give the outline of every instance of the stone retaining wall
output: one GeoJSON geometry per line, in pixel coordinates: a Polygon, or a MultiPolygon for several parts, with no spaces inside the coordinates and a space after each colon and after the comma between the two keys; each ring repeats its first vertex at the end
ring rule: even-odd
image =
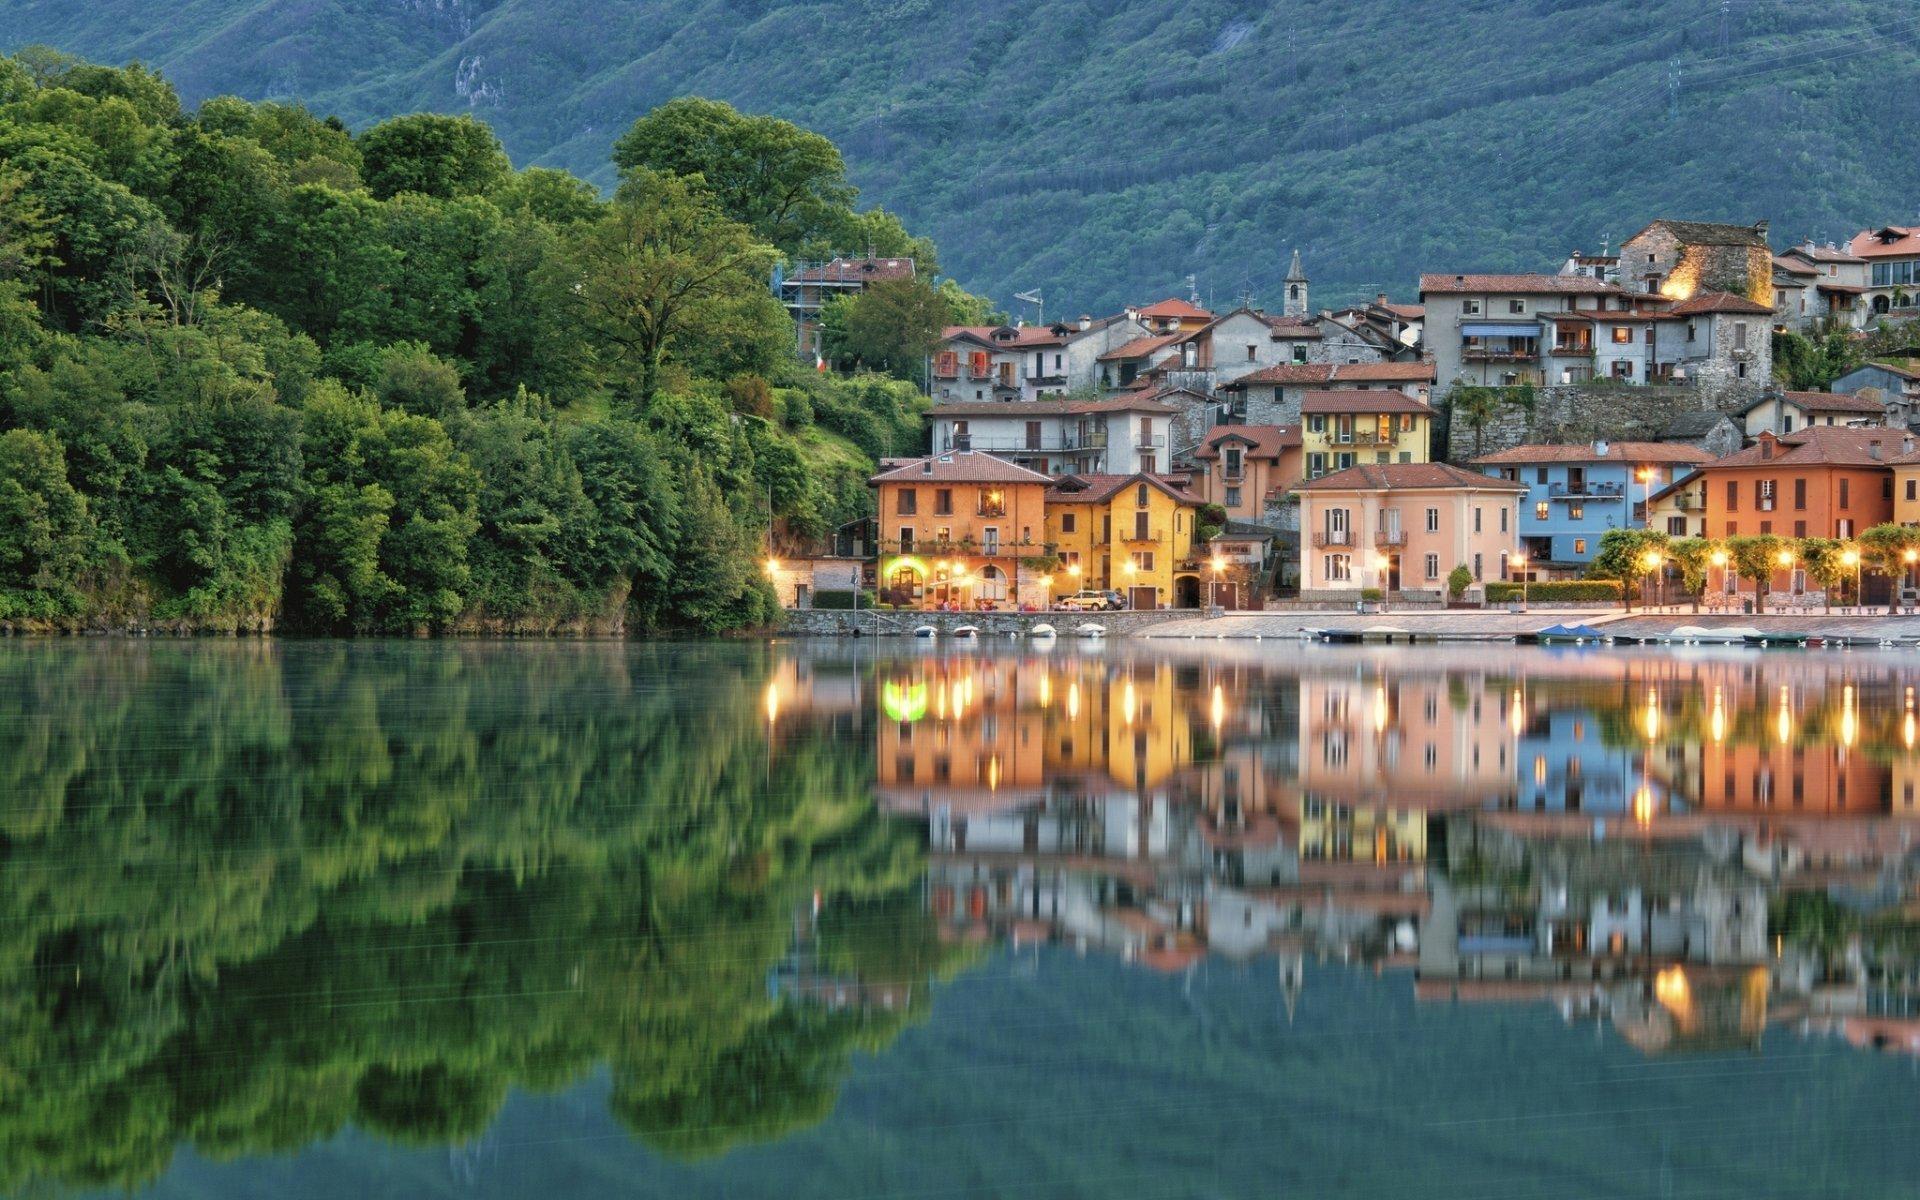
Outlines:
{"type": "Polygon", "coordinates": [[[1480,434],[1480,446],[1476,451],[1475,434],[1457,410],[1448,415],[1447,460],[1462,465],[1478,454],[1489,454],[1518,445],[1548,443],[1578,444],[1604,440],[1655,440],[1680,414],[1719,411],[1704,390],[1686,385],[1629,386],[1572,385],[1536,387],[1532,412],[1515,402],[1502,403],[1480,434]]]}
{"type": "Polygon", "coordinates": [[[780,633],[801,636],[856,636],[909,636],[917,625],[935,625],[945,637],[960,624],[976,625],[988,636],[1025,635],[1035,623],[1052,623],[1062,638],[1070,637],[1080,624],[1091,621],[1105,626],[1111,637],[1125,637],[1148,625],[1206,616],[1204,610],[1163,610],[1090,613],[1057,612],[1039,613],[962,613],[824,610],[786,610],[780,633]]]}

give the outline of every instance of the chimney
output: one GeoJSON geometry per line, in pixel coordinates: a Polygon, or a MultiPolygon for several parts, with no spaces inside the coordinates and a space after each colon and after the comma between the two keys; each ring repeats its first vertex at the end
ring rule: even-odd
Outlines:
{"type": "Polygon", "coordinates": [[[1904,455],[1913,453],[1915,446],[1915,439],[1910,433],[1902,438],[1902,454],[1904,455]]]}
{"type": "Polygon", "coordinates": [[[1092,317],[1088,314],[1082,314],[1078,319],[1078,328],[1083,331],[1090,329],[1092,322],[1092,317]]]}
{"type": "Polygon", "coordinates": [[[1610,449],[1610,443],[1603,439],[1594,441],[1594,450],[1596,458],[1602,459],[1606,458],[1610,449]]]}
{"type": "Polygon", "coordinates": [[[931,475],[934,470],[934,461],[931,457],[922,461],[922,468],[923,474],[931,475]]]}
{"type": "Polygon", "coordinates": [[[1465,278],[1463,274],[1461,275],[1456,275],[1456,286],[1464,286],[1465,278]]]}
{"type": "Polygon", "coordinates": [[[1869,457],[1875,461],[1880,461],[1882,457],[1882,445],[1879,439],[1870,441],[1868,449],[1869,457]]]}
{"type": "Polygon", "coordinates": [[[1768,233],[1769,227],[1769,222],[1766,218],[1755,222],[1753,226],[1754,231],[1764,237],[1768,233]]]}
{"type": "Polygon", "coordinates": [[[1382,292],[1376,295],[1375,303],[1380,306],[1385,306],[1387,302],[1388,298],[1386,293],[1382,292]]]}

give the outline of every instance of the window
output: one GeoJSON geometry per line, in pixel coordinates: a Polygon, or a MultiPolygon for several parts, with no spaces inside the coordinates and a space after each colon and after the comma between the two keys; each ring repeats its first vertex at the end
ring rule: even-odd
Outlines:
{"type": "Polygon", "coordinates": [[[1473,530],[1476,534],[1482,532],[1482,521],[1483,509],[1476,505],[1473,511],[1473,530]]]}
{"type": "Polygon", "coordinates": [[[1149,506],[1150,485],[1143,483],[1136,486],[1136,507],[1145,508],[1149,506]]]}
{"type": "Polygon", "coordinates": [[[900,515],[912,515],[917,514],[917,490],[913,488],[901,488],[897,494],[897,503],[896,512],[900,515]]]}
{"type": "Polygon", "coordinates": [[[1237,486],[1225,488],[1225,505],[1229,507],[1238,507],[1241,503],[1241,488],[1237,486]]]}
{"type": "Polygon", "coordinates": [[[1672,516],[1667,519],[1667,531],[1670,536],[1679,537],[1686,535],[1686,518],[1682,516],[1672,516]]]}
{"type": "Polygon", "coordinates": [[[1322,453],[1311,453],[1307,456],[1307,478],[1316,478],[1326,473],[1326,456],[1322,453]]]}
{"type": "Polygon", "coordinates": [[[1802,511],[1806,510],[1807,490],[1807,482],[1805,478],[1796,478],[1794,482],[1794,509],[1802,511]]]}
{"type": "Polygon", "coordinates": [[[1524,299],[1510,299],[1508,303],[1510,314],[1524,314],[1526,310],[1524,299]]]}
{"type": "Polygon", "coordinates": [[[953,511],[952,502],[952,490],[945,488],[935,490],[934,505],[934,515],[951,515],[953,511]]]}
{"type": "Polygon", "coordinates": [[[1738,511],[1738,499],[1739,485],[1737,480],[1729,478],[1726,482],[1726,500],[1725,505],[1726,511],[1730,513],[1738,511]]]}
{"type": "Polygon", "coordinates": [[[1509,511],[1506,507],[1502,506],[1499,511],[1499,531],[1502,533],[1508,533],[1510,521],[1509,511]]]}
{"type": "Polygon", "coordinates": [[[1838,505],[1842,508],[1850,507],[1850,480],[1843,476],[1838,482],[1838,505]]]}
{"type": "Polygon", "coordinates": [[[1910,477],[1905,483],[1905,500],[1909,502],[1920,500],[1920,481],[1910,477]]]}
{"type": "Polygon", "coordinates": [[[1847,539],[1852,537],[1854,533],[1854,521],[1849,518],[1841,518],[1836,521],[1836,528],[1835,537],[1842,539],[1847,539]]]}
{"type": "Polygon", "coordinates": [[[1793,536],[1797,538],[1803,538],[1807,536],[1807,523],[1803,520],[1796,520],[1793,524],[1793,536]]]}
{"type": "Polygon", "coordinates": [[[1775,479],[1762,479],[1755,482],[1755,491],[1756,507],[1758,511],[1773,511],[1775,498],[1775,479]]]}
{"type": "Polygon", "coordinates": [[[978,509],[978,515],[983,516],[997,517],[1006,515],[1006,501],[1004,491],[996,487],[983,490],[981,494],[978,509]]]}
{"type": "Polygon", "coordinates": [[[1462,311],[1463,315],[1473,316],[1481,314],[1481,302],[1477,299],[1467,299],[1462,301],[1462,311]]]}
{"type": "Polygon", "coordinates": [[[1334,459],[1337,469],[1345,469],[1354,465],[1355,457],[1352,452],[1343,452],[1335,455],[1334,459]]]}
{"type": "Polygon", "coordinates": [[[1135,512],[1134,529],[1134,541],[1145,541],[1150,539],[1150,525],[1151,513],[1143,510],[1135,512]]]}
{"type": "Polygon", "coordinates": [[[1575,503],[1569,505],[1568,512],[1569,519],[1575,521],[1580,521],[1584,519],[1584,503],[1575,503]]]}
{"type": "Polygon", "coordinates": [[[1625,345],[1632,343],[1632,328],[1623,326],[1614,326],[1611,331],[1611,339],[1614,344],[1625,345]]]}
{"type": "Polygon", "coordinates": [[[1251,343],[1246,346],[1246,361],[1253,362],[1257,360],[1257,347],[1251,343]]]}
{"type": "Polygon", "coordinates": [[[1747,378],[1747,368],[1748,364],[1744,362],[1740,362],[1736,364],[1736,377],[1742,379],[1747,378]]]}
{"type": "Polygon", "coordinates": [[[1535,503],[1534,510],[1534,516],[1536,520],[1545,521],[1549,519],[1550,515],[1550,504],[1545,501],[1540,501],[1535,503]]]}
{"type": "Polygon", "coordinates": [[[1733,342],[1734,350],[1743,350],[1747,348],[1747,340],[1748,326],[1746,322],[1735,322],[1733,328],[1734,337],[1733,342]]]}
{"type": "Polygon", "coordinates": [[[1297,344],[1292,347],[1292,362],[1299,364],[1305,364],[1308,360],[1308,348],[1303,344],[1297,344]]]}
{"type": "Polygon", "coordinates": [[[1483,568],[1483,556],[1479,553],[1475,553],[1473,557],[1472,570],[1472,574],[1475,581],[1480,581],[1484,579],[1483,568]]]}
{"type": "Polygon", "coordinates": [[[1430,580],[1436,580],[1440,577],[1439,556],[1433,553],[1425,554],[1424,564],[1425,570],[1425,579],[1430,580]]]}
{"type": "Polygon", "coordinates": [[[1069,511],[1062,514],[1061,521],[1061,529],[1063,533],[1076,533],[1077,514],[1069,511]]]}
{"type": "Polygon", "coordinates": [[[1440,513],[1438,507],[1427,507],[1425,511],[1425,528],[1428,533],[1439,532],[1439,519],[1440,513]]]}
{"type": "Polygon", "coordinates": [[[1351,556],[1346,554],[1328,554],[1323,557],[1323,573],[1325,582],[1346,582],[1351,580],[1351,556]]]}
{"type": "Polygon", "coordinates": [[[1548,484],[1550,476],[1549,469],[1545,467],[1539,467],[1536,472],[1536,483],[1543,485],[1548,484]]]}
{"type": "Polygon", "coordinates": [[[1142,573],[1150,573],[1154,568],[1154,551],[1137,551],[1132,554],[1132,560],[1137,570],[1142,573]]]}
{"type": "Polygon", "coordinates": [[[1324,414],[1311,414],[1308,418],[1308,428],[1311,433],[1324,433],[1326,429],[1326,418],[1324,414]]]}
{"type": "Polygon", "coordinates": [[[1573,542],[1573,551],[1575,555],[1583,555],[1587,553],[1588,540],[1584,538],[1575,538],[1573,542]]]}
{"type": "Polygon", "coordinates": [[[915,532],[912,526],[901,526],[899,530],[899,549],[904,554],[909,554],[913,552],[915,532]]]}

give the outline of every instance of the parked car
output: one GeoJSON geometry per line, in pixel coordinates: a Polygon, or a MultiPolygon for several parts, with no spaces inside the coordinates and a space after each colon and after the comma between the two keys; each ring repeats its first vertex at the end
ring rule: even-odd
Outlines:
{"type": "Polygon", "coordinates": [[[1060,600],[1060,608],[1073,611],[1116,611],[1125,608],[1125,601],[1119,592],[1111,590],[1083,590],[1064,597],[1060,600]]]}

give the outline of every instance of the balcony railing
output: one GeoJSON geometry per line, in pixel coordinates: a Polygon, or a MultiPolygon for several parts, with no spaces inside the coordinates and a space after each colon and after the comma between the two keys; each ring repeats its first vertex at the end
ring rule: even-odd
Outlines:
{"type": "Polygon", "coordinates": [[[1139,450],[1157,450],[1166,448],[1167,442],[1165,435],[1154,436],[1136,435],[1134,439],[1134,447],[1139,450]]]}
{"type": "Polygon", "coordinates": [[[1312,533],[1312,543],[1316,548],[1347,547],[1354,545],[1354,537],[1351,530],[1322,530],[1312,533]]]}
{"type": "Polygon", "coordinates": [[[1462,351],[1463,361],[1484,362],[1522,362],[1535,360],[1540,356],[1538,349],[1504,349],[1470,348],[1462,351]]]}
{"type": "Polygon", "coordinates": [[[1376,531],[1374,541],[1376,547],[1384,548],[1395,547],[1404,547],[1407,543],[1407,532],[1402,529],[1383,530],[1376,531]]]}
{"type": "Polygon", "coordinates": [[[1400,435],[1396,429],[1382,434],[1376,427],[1366,430],[1334,431],[1329,434],[1329,443],[1337,445],[1370,446],[1390,446],[1397,445],[1400,435]]]}
{"type": "Polygon", "coordinates": [[[1594,347],[1592,343],[1577,344],[1573,343],[1555,343],[1550,352],[1556,356],[1590,357],[1594,351],[1594,347]]]}
{"type": "Polygon", "coordinates": [[[907,541],[888,539],[877,542],[878,554],[906,554],[936,558],[943,557],[979,557],[1001,559],[1053,555],[1056,549],[1055,543],[1001,541],[991,545],[967,540],[912,539],[907,541]]]}
{"type": "Polygon", "coordinates": [[[1041,374],[1027,376],[1027,382],[1035,387],[1058,386],[1064,386],[1068,380],[1064,374],[1041,374]]]}
{"type": "Polygon", "coordinates": [[[1159,529],[1153,529],[1143,532],[1135,528],[1129,528],[1121,531],[1118,540],[1128,543],[1158,543],[1164,539],[1164,531],[1159,529]]]}
{"type": "Polygon", "coordinates": [[[1623,494],[1623,485],[1617,482],[1590,482],[1574,484],[1557,482],[1549,485],[1549,497],[1553,499],[1620,498],[1623,494]]]}
{"type": "Polygon", "coordinates": [[[952,435],[945,439],[936,439],[935,453],[951,450],[972,450],[1002,453],[1032,452],[1036,453],[1063,452],[1106,449],[1108,439],[1104,433],[1097,432],[1084,435],[1076,433],[1062,433],[1035,439],[1019,436],[993,438],[974,435],[952,435]]]}

